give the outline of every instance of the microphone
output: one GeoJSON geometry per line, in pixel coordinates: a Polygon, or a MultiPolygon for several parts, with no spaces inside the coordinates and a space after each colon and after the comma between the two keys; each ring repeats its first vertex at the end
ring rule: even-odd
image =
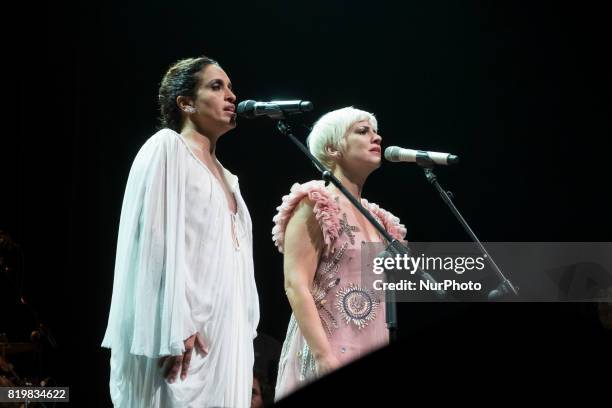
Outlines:
{"type": "Polygon", "coordinates": [[[310,101],[296,100],[263,102],[259,102],[252,100],[247,100],[239,103],[237,107],[237,114],[245,118],[250,119],[260,116],[267,116],[274,119],[281,119],[288,115],[297,114],[314,110],[313,109],[313,105],[310,101]]]}
{"type": "Polygon", "coordinates": [[[406,149],[395,146],[390,146],[385,149],[384,155],[387,160],[393,162],[415,162],[420,165],[429,165],[433,164],[444,165],[449,165],[459,163],[459,157],[455,155],[447,153],[434,152],[419,150],[406,149]]]}

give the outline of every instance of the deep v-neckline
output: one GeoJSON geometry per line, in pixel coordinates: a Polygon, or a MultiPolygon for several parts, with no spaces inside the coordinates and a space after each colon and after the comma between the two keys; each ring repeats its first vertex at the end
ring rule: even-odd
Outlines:
{"type": "Polygon", "coordinates": [[[178,134],[179,139],[180,139],[189,153],[196,161],[200,166],[204,168],[207,173],[213,178],[223,194],[225,198],[225,207],[228,213],[233,217],[237,217],[240,210],[240,206],[237,198],[235,193],[225,178],[225,168],[217,161],[221,167],[224,171],[221,175],[224,179],[226,184],[227,185],[236,205],[236,212],[232,211],[230,203],[226,194],[225,189],[222,182],[194,152],[182,135],[178,134]]]}

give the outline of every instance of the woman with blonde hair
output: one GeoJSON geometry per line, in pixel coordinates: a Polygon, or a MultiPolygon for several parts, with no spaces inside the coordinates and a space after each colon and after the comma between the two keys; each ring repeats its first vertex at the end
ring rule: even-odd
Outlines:
{"type": "MultiPolygon", "coordinates": [[[[382,242],[382,237],[357,209],[333,185],[325,186],[324,181],[312,181],[302,184],[294,184],[289,194],[284,196],[274,220],[273,239],[280,252],[284,254],[285,290],[293,312],[291,316],[280,359],[275,399],[280,399],[312,380],[388,343],[388,333],[385,323],[384,300],[361,284],[361,244],[365,242],[382,242]]],[[[395,239],[403,239],[407,231],[395,216],[361,197],[366,178],[381,164],[381,137],[377,132],[377,119],[370,113],[350,107],[326,113],[314,126],[307,140],[310,152],[325,165],[395,239]]]]}

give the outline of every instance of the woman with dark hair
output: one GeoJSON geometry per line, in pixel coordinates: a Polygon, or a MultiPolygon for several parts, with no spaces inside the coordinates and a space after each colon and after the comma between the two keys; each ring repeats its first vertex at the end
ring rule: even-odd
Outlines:
{"type": "Polygon", "coordinates": [[[218,63],[206,57],[181,60],[171,66],[162,80],[159,95],[162,128],[143,145],[136,157],[130,171],[122,207],[117,248],[113,294],[107,330],[102,345],[111,349],[111,396],[115,407],[244,407],[250,405],[254,354],[253,343],[259,318],[259,308],[253,270],[251,219],[240,193],[237,177],[224,168],[216,158],[216,144],[220,136],[236,126],[235,97],[230,80],[218,63]]]}

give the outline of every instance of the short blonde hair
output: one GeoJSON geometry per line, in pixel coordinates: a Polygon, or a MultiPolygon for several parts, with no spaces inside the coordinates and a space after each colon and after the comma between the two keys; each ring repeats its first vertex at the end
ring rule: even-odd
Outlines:
{"type": "Polygon", "coordinates": [[[350,107],[346,107],[324,114],[314,125],[307,139],[307,145],[311,153],[329,169],[333,169],[335,163],[328,155],[326,149],[328,146],[340,151],[342,141],[352,125],[357,122],[365,120],[369,121],[374,130],[377,131],[377,121],[373,114],[368,112],[350,107]]]}

